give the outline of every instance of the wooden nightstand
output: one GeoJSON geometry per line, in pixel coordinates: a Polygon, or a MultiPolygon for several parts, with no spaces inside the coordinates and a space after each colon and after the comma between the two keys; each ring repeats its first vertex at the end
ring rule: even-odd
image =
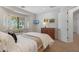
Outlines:
{"type": "Polygon", "coordinates": [[[45,33],[49,35],[51,38],[55,39],[55,28],[41,28],[41,33],[45,33]]]}

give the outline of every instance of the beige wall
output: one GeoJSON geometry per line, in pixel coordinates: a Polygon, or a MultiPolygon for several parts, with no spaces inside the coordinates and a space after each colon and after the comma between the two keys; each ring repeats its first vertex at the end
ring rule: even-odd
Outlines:
{"type": "Polygon", "coordinates": [[[58,11],[49,11],[49,12],[37,15],[37,21],[38,19],[40,23],[37,25],[38,30],[37,28],[37,31],[40,32],[42,27],[43,29],[45,26],[43,23],[44,19],[44,18],[51,19],[55,19],[55,22],[54,23],[50,23],[46,24],[47,29],[48,28],[57,28],[57,23],[58,25],[57,21],[58,23],[58,11]]]}

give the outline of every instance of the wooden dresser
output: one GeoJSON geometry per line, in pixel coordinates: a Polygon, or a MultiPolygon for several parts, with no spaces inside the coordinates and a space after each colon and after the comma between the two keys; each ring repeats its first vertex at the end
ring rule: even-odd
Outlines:
{"type": "Polygon", "coordinates": [[[41,33],[45,33],[49,35],[51,38],[55,39],[55,28],[41,28],[41,33]]]}

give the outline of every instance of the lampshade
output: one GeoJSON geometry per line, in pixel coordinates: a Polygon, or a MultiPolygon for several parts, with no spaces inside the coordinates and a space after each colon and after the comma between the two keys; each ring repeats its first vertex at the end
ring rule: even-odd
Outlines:
{"type": "Polygon", "coordinates": [[[44,19],[43,23],[45,27],[46,27],[46,26],[48,23],[48,19],[44,19]]]}

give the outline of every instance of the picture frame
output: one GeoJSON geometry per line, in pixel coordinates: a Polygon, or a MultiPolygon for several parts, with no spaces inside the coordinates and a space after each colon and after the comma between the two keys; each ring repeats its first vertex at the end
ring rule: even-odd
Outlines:
{"type": "Polygon", "coordinates": [[[55,21],[55,19],[49,19],[49,23],[54,23],[55,21]]]}
{"type": "Polygon", "coordinates": [[[33,20],[33,24],[37,25],[38,23],[39,25],[39,20],[33,20]]]}

